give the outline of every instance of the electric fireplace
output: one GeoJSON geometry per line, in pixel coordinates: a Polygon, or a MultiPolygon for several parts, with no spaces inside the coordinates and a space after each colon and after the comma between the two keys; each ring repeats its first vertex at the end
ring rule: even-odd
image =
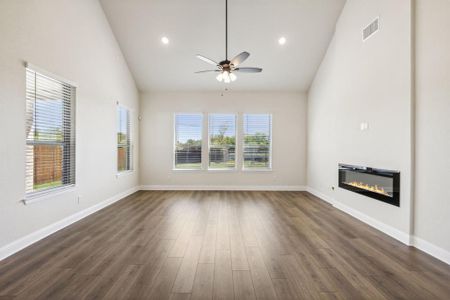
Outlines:
{"type": "Polygon", "coordinates": [[[397,206],[400,206],[400,172],[396,171],[371,168],[367,167],[355,166],[343,164],[339,164],[339,187],[354,192],[397,206]]]}

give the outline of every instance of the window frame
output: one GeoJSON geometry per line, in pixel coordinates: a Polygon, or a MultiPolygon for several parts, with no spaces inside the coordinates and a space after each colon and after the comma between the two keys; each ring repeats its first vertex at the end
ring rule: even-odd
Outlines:
{"type": "Polygon", "coordinates": [[[255,172],[273,172],[273,113],[266,113],[262,112],[252,113],[230,112],[216,112],[212,113],[204,112],[175,112],[173,114],[172,127],[173,138],[172,159],[172,172],[192,172],[196,173],[201,172],[220,173],[237,172],[241,171],[246,173],[255,172]],[[235,136],[236,140],[235,145],[235,168],[209,168],[209,153],[210,147],[209,124],[209,116],[214,114],[225,115],[235,115],[235,136]],[[269,167],[257,168],[244,168],[244,121],[245,115],[266,115],[270,116],[270,136],[269,159],[269,167]],[[202,147],[201,148],[201,161],[200,168],[194,169],[176,168],[176,142],[177,138],[176,125],[176,119],[177,115],[199,115],[202,117],[201,126],[202,147]],[[204,143],[205,139],[207,140],[207,144],[204,143]]]}
{"type": "Polygon", "coordinates": [[[240,149],[239,145],[238,126],[238,113],[231,113],[226,112],[222,113],[207,113],[207,124],[206,133],[208,142],[206,151],[207,153],[206,170],[213,172],[234,172],[238,170],[238,165],[239,161],[238,157],[241,155],[239,153],[240,149]],[[235,152],[234,167],[230,168],[210,168],[210,151],[211,147],[210,132],[210,115],[230,115],[234,116],[234,123],[235,131],[234,129],[235,143],[235,152]]]}
{"type": "MultiPolygon", "coordinates": [[[[76,124],[77,94],[78,84],[72,81],[50,72],[28,62],[24,62],[25,77],[25,101],[27,101],[27,96],[26,96],[28,88],[27,82],[27,72],[30,71],[55,81],[59,82],[63,85],[69,85],[72,89],[70,107],[70,121],[71,125],[69,139],[65,135],[62,141],[31,141],[25,136],[24,146],[25,160],[25,191],[23,200],[24,204],[28,204],[40,201],[75,189],[77,185],[77,171],[76,138],[77,132],[76,124]],[[64,184],[57,186],[29,192],[26,191],[27,174],[26,173],[27,154],[26,154],[28,146],[34,146],[37,145],[60,145],[64,147],[73,146],[73,160],[71,163],[69,173],[73,172],[73,183],[64,184]]],[[[63,172],[63,166],[61,166],[61,172],[63,172]]],[[[27,121],[25,117],[25,125],[27,121]]],[[[25,106],[25,111],[28,109],[25,106]]],[[[33,163],[33,169],[34,167],[34,161],[33,163]]],[[[33,176],[33,182],[34,180],[34,174],[33,176]]]]}
{"type": "MultiPolygon", "coordinates": [[[[172,131],[173,135],[172,156],[172,171],[179,172],[200,172],[205,170],[205,160],[204,145],[205,135],[204,137],[205,129],[205,114],[202,112],[174,112],[173,115],[173,120],[172,124],[173,128],[172,131]],[[201,127],[200,133],[201,139],[201,155],[200,168],[177,168],[176,163],[176,155],[177,133],[177,117],[178,115],[201,116],[201,123],[200,121],[201,127]]],[[[208,163],[208,156],[206,159],[206,163],[208,163]]]]}
{"type": "Polygon", "coordinates": [[[264,113],[258,112],[260,113],[243,113],[242,116],[242,121],[241,144],[242,152],[240,153],[241,157],[241,161],[242,163],[241,170],[244,172],[272,172],[273,170],[273,114],[271,113],[264,113]],[[245,116],[248,115],[268,115],[270,118],[270,137],[269,142],[270,140],[269,155],[269,166],[267,167],[259,167],[251,168],[245,167],[244,148],[245,150],[245,116]]]}
{"type": "Polygon", "coordinates": [[[117,140],[116,143],[116,172],[117,178],[125,174],[134,172],[134,140],[133,136],[132,109],[118,101],[116,103],[116,129],[115,136],[117,140]],[[121,125],[117,123],[121,120],[119,119],[118,110],[121,108],[127,110],[128,122],[128,126],[129,143],[128,147],[129,155],[128,169],[123,170],[119,170],[118,151],[120,145],[117,136],[119,132],[117,128],[121,125]]]}

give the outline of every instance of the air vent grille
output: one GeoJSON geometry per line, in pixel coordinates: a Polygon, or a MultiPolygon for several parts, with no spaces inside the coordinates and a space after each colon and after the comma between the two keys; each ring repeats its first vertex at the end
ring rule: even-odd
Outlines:
{"type": "Polygon", "coordinates": [[[379,30],[379,18],[376,18],[373,22],[363,29],[363,41],[367,40],[370,37],[374,34],[379,30]]]}

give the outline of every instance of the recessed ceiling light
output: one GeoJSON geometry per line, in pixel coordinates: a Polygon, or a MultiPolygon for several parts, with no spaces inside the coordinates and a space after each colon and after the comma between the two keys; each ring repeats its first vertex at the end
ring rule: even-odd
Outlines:
{"type": "Polygon", "coordinates": [[[278,41],[278,42],[280,45],[284,45],[286,42],[287,41],[285,37],[280,37],[278,41]]]}
{"type": "Polygon", "coordinates": [[[166,45],[169,44],[169,40],[168,37],[165,36],[161,38],[161,42],[166,45]]]}

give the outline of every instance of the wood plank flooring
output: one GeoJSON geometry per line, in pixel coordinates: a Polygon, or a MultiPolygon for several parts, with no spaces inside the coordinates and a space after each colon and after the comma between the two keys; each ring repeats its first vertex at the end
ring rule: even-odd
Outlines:
{"type": "Polygon", "coordinates": [[[311,195],[303,192],[257,192],[143,191],[134,194],[62,230],[0,262],[0,299],[264,299],[450,299],[450,267],[419,250],[406,246],[339,211],[311,195]]]}

